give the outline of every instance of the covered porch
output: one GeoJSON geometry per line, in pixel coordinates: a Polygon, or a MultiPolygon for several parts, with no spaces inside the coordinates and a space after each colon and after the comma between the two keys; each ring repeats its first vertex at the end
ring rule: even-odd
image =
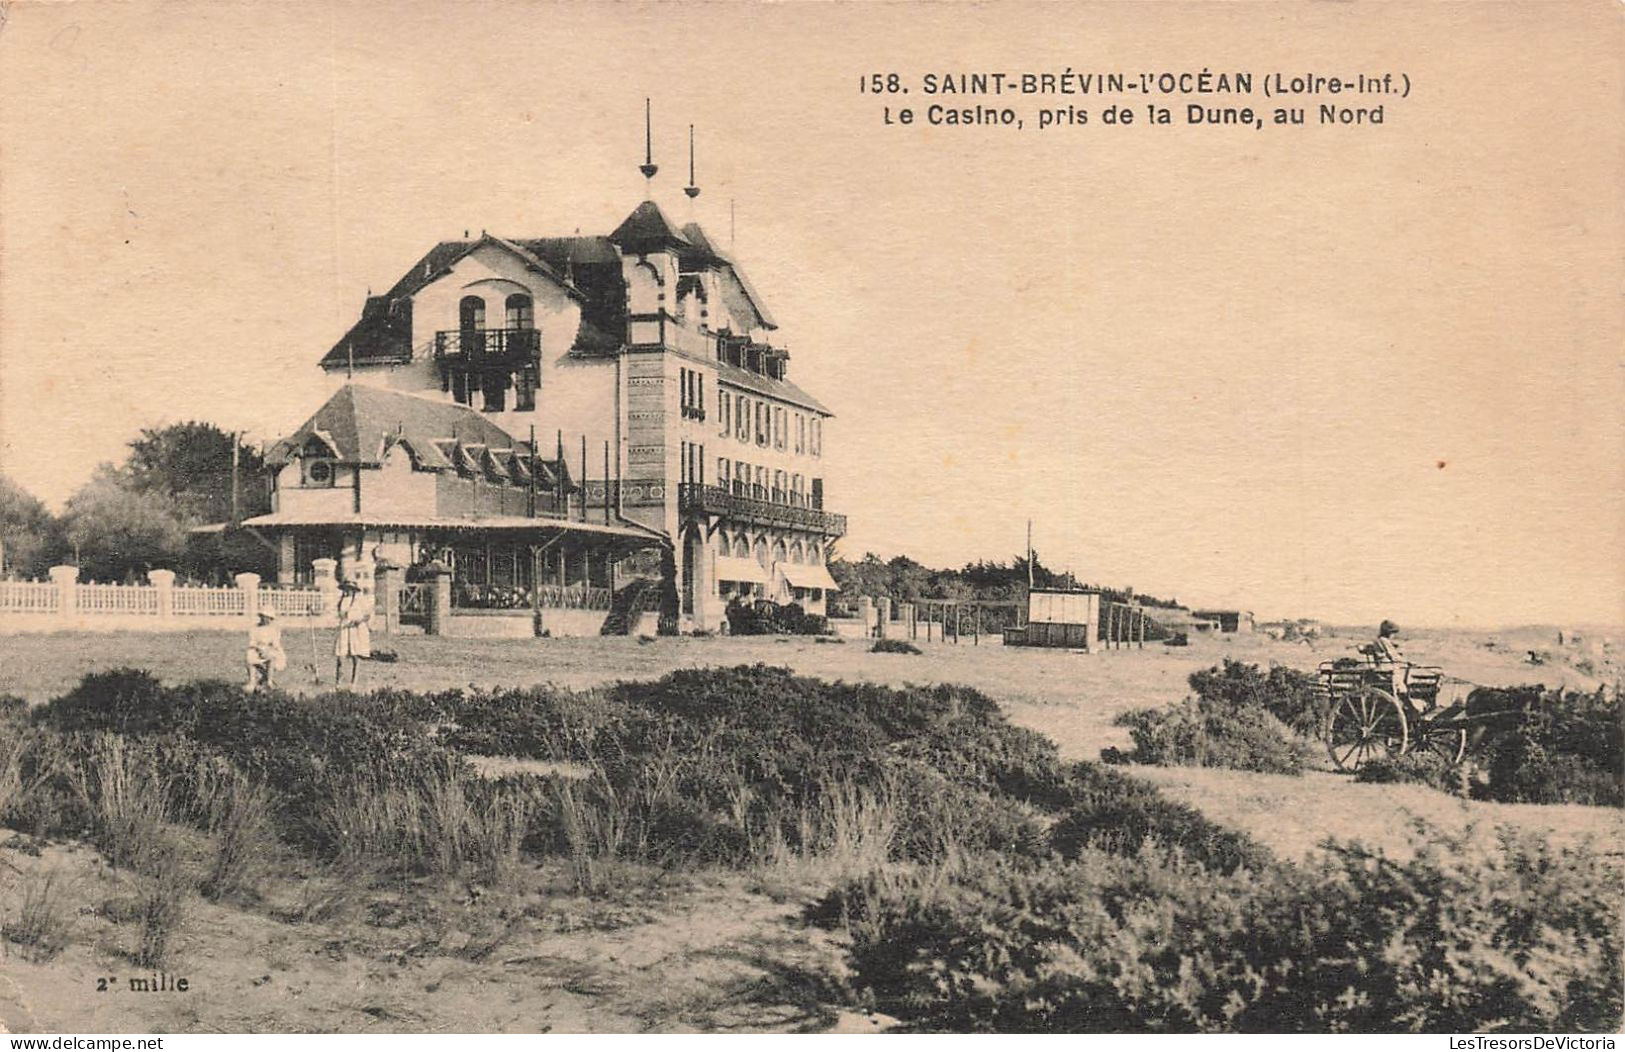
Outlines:
{"type": "Polygon", "coordinates": [[[333,560],[339,579],[355,579],[365,588],[391,589],[396,594],[378,595],[380,609],[389,609],[404,626],[428,625],[436,586],[444,589],[448,617],[518,617],[523,625],[440,625],[450,635],[529,635],[532,616],[572,612],[572,617],[552,616],[558,627],[571,626],[567,634],[594,634],[612,608],[615,593],[631,581],[632,556],[662,543],[661,536],[642,526],[527,516],[448,519],[351,516],[311,521],[299,516],[274,513],[244,522],[272,542],[278,550],[278,582],[285,585],[319,583],[318,560],[333,560]]]}

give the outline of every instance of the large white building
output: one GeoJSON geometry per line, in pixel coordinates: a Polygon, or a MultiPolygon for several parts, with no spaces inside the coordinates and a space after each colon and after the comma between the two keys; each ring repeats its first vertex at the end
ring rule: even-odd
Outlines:
{"type": "Polygon", "coordinates": [[[360,318],[319,363],[349,381],[309,421],[270,451],[275,480],[273,512],[246,524],[278,535],[284,578],[300,578],[315,558],[365,559],[373,555],[409,565],[433,555],[454,563],[459,601],[477,606],[488,593],[508,602],[538,584],[611,590],[625,580],[624,560],[639,548],[669,545],[684,626],[715,629],[732,597],[761,596],[822,613],[833,582],[824,563],[831,541],[845,531],[845,518],[825,509],[823,457],[829,408],[789,379],[789,353],[769,341],[777,325],[742,272],[695,223],[678,227],[649,199],[607,235],[534,238],[481,237],[438,243],[385,293],[368,297],[360,318]]]}

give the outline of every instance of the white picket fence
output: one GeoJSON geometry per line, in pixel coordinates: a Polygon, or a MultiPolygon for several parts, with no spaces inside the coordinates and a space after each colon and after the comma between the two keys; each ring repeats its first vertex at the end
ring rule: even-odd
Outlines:
{"type": "MultiPolygon", "coordinates": [[[[76,584],[76,610],[86,614],[132,614],[158,616],[160,612],[158,588],[144,585],[96,584],[76,584]]],[[[183,589],[175,589],[177,596],[183,589]]]]}
{"type": "Polygon", "coordinates": [[[324,617],[331,602],[320,589],[259,587],[252,593],[238,587],[223,587],[145,584],[133,585],[50,581],[0,580],[0,612],[13,626],[74,621],[132,623],[180,620],[202,625],[206,620],[243,619],[251,609],[272,611],[282,618],[324,617]]]}
{"type": "Polygon", "coordinates": [[[0,580],[0,612],[33,613],[47,614],[55,612],[58,608],[60,589],[52,582],[14,581],[0,580]]]}
{"type": "Polygon", "coordinates": [[[211,616],[242,616],[247,611],[247,594],[242,590],[230,587],[178,586],[172,589],[174,600],[174,614],[178,616],[196,615],[211,616]]]}

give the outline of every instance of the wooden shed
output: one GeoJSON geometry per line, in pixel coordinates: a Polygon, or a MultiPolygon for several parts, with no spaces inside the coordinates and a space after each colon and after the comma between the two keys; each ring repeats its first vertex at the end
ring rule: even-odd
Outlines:
{"type": "Polygon", "coordinates": [[[1099,592],[1083,590],[1032,589],[1028,597],[1027,622],[1024,626],[1004,629],[1004,645],[1068,648],[1090,651],[1096,649],[1102,597],[1099,592]]]}

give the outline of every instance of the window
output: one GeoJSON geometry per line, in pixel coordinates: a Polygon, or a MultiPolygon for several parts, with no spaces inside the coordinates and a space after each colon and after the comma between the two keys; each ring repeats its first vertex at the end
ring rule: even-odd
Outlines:
{"type": "Polygon", "coordinates": [[[506,318],[505,327],[509,329],[534,329],[534,307],[532,297],[526,294],[516,293],[507,297],[505,305],[506,318]]]}
{"type": "Polygon", "coordinates": [[[773,407],[773,437],[775,449],[784,450],[787,445],[787,419],[786,410],[781,407],[773,407]]]}
{"type": "Polygon", "coordinates": [[[758,445],[764,446],[768,445],[769,407],[764,403],[759,401],[754,404],[755,441],[758,445]]]}
{"type": "Polygon", "coordinates": [[[335,482],[335,468],[332,449],[319,438],[313,435],[304,445],[300,453],[301,486],[320,488],[333,486],[335,482]]]}
{"type": "Polygon", "coordinates": [[[680,398],[681,416],[685,419],[691,419],[701,421],[705,420],[704,401],[704,377],[697,370],[680,369],[680,398]]]}
{"type": "Polygon", "coordinates": [[[821,456],[821,419],[815,418],[811,421],[809,438],[810,446],[809,451],[813,457],[821,456]]]}
{"type": "Polygon", "coordinates": [[[539,381],[539,371],[535,364],[527,364],[516,375],[515,411],[533,411],[535,407],[535,396],[539,381]]]}
{"type": "Polygon", "coordinates": [[[723,437],[730,435],[732,430],[732,398],[722,389],[719,380],[717,400],[719,409],[720,427],[720,432],[723,437]]]}
{"type": "Polygon", "coordinates": [[[750,441],[750,424],[749,401],[746,396],[741,394],[736,397],[736,438],[741,441],[750,441]]]}
{"type": "Polygon", "coordinates": [[[804,453],[806,448],[806,418],[804,414],[797,413],[795,418],[796,424],[795,451],[798,455],[804,453]]]}
{"type": "Polygon", "coordinates": [[[727,458],[723,457],[718,459],[717,466],[717,483],[721,486],[725,488],[729,486],[731,479],[731,463],[727,458]]]}
{"type": "Polygon", "coordinates": [[[480,297],[471,295],[463,298],[460,303],[459,312],[460,323],[459,328],[463,331],[482,330],[485,326],[485,301],[480,297]]]}
{"type": "Polygon", "coordinates": [[[772,499],[778,503],[786,503],[786,491],[787,473],[781,470],[774,470],[772,478],[772,499]]]}
{"type": "Polygon", "coordinates": [[[792,475],[790,488],[791,494],[791,503],[800,506],[805,504],[803,491],[804,481],[804,477],[798,473],[792,475]]]}

